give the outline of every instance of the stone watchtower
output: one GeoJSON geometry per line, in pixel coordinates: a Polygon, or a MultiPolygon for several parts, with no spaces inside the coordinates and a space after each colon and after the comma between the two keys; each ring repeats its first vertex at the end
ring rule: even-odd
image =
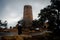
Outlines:
{"type": "Polygon", "coordinates": [[[31,27],[33,18],[32,13],[32,6],[30,5],[25,5],[24,8],[23,19],[24,23],[23,21],[24,27],[31,27]]]}

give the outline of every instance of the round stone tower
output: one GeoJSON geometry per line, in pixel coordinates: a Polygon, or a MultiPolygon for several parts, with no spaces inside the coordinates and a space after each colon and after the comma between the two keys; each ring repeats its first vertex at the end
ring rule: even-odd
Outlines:
{"type": "Polygon", "coordinates": [[[24,8],[23,19],[24,23],[23,21],[24,27],[31,27],[33,19],[32,12],[32,6],[30,5],[25,5],[24,8]]]}

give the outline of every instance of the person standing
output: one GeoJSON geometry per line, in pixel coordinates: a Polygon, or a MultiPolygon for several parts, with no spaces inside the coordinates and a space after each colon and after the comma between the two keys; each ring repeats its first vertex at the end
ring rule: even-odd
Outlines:
{"type": "Polygon", "coordinates": [[[18,33],[19,35],[22,34],[22,26],[19,20],[18,25],[18,33]]]}

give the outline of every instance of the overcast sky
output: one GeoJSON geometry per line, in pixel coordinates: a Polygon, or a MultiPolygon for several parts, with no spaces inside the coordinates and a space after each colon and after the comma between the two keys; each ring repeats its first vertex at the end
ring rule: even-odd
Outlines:
{"type": "Polygon", "coordinates": [[[50,5],[50,0],[0,0],[0,20],[4,21],[7,20],[8,21],[8,25],[11,26],[15,26],[18,20],[23,19],[23,14],[24,8],[23,10],[25,4],[26,5],[31,5],[32,7],[32,12],[33,10],[32,14],[33,12],[33,19],[37,19],[38,15],[38,14],[40,11],[42,9],[48,5],[50,5]]]}

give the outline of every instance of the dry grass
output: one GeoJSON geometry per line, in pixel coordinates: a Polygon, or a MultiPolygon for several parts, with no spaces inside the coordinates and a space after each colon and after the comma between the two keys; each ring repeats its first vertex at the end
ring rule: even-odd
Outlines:
{"type": "Polygon", "coordinates": [[[23,40],[23,37],[18,35],[16,36],[3,36],[2,39],[5,40],[23,40]]]}

